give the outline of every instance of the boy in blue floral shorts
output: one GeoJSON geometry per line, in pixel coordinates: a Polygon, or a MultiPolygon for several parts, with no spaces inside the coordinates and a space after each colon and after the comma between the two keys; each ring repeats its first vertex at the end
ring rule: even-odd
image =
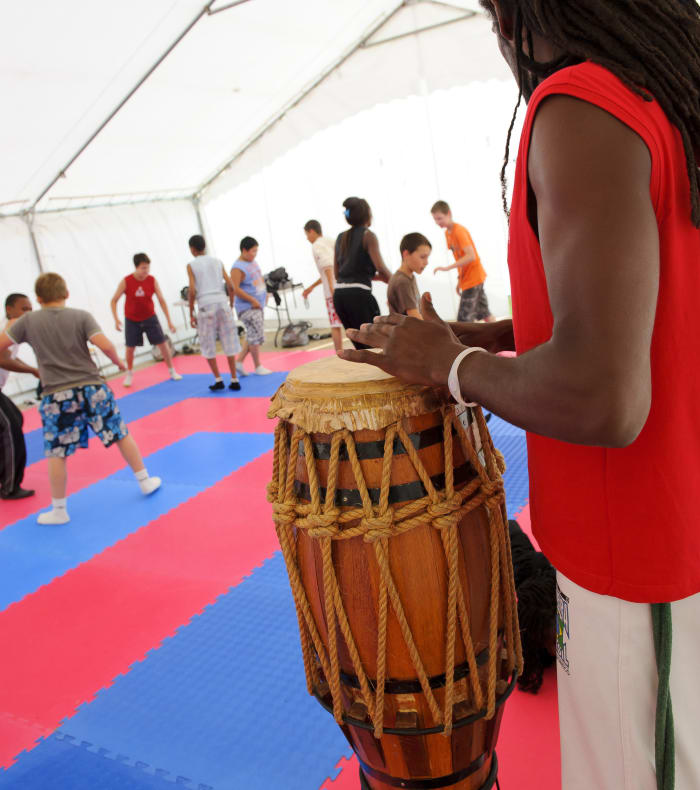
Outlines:
{"type": "Polygon", "coordinates": [[[161,486],[161,478],[149,476],[136,443],[129,433],[112,393],[93,362],[87,344],[89,340],[123,371],[126,367],[110,340],[105,336],[90,312],[65,307],[68,292],[65,281],[58,274],[48,273],[37,278],[35,291],[42,310],[26,314],[10,325],[0,337],[0,353],[14,343],[28,342],[35,352],[44,394],[40,407],[52,498],[52,509],[39,515],[38,522],[42,524],[63,524],[69,521],[66,498],[66,458],[80,448],[88,447],[88,426],[100,438],[105,447],[116,444],[124,458],[132,469],[142,491],[147,496],[161,486]]]}

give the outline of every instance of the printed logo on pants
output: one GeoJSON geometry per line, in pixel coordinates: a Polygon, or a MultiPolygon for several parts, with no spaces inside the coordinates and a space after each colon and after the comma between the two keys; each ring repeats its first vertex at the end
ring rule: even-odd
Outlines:
{"type": "Polygon", "coordinates": [[[557,630],[556,645],[556,653],[558,662],[565,671],[570,675],[570,666],[567,654],[567,641],[570,637],[569,598],[563,594],[558,585],[557,586],[556,594],[557,598],[557,619],[556,626],[557,630]]]}

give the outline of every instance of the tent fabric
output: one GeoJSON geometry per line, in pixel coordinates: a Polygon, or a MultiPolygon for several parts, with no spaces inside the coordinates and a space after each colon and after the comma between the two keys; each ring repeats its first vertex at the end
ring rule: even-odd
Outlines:
{"type": "MultiPolygon", "coordinates": [[[[37,209],[56,209],[101,202],[185,197],[194,193],[275,116],[366,37],[368,46],[361,47],[262,138],[263,158],[270,160],[313,132],[378,103],[411,94],[505,75],[505,68],[494,46],[484,14],[381,44],[377,42],[459,18],[479,7],[476,0],[446,3],[435,0],[364,0],[358,3],[324,0],[290,3],[283,0],[249,0],[219,13],[204,15],[49,192],[37,209]]],[[[0,133],[4,156],[0,214],[26,209],[150,67],[205,6],[202,0],[125,0],[117,4],[70,0],[62,3],[5,4],[5,30],[14,30],[0,53],[2,106],[17,108],[0,133]]],[[[240,161],[217,191],[226,190],[232,175],[239,183],[250,174],[250,165],[240,161]]],[[[228,3],[219,0],[209,4],[214,11],[228,3]]]]}

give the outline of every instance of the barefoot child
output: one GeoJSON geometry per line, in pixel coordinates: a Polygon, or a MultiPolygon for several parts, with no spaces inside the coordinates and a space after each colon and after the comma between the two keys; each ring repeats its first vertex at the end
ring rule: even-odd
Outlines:
{"type": "Polygon", "coordinates": [[[125,364],[118,356],[114,345],[103,333],[90,313],[64,306],[69,294],[64,279],[56,273],[46,273],[37,278],[35,292],[42,309],[22,316],[0,336],[0,354],[14,343],[28,342],[36,355],[44,395],[40,406],[52,499],[52,509],[39,515],[38,522],[42,524],[63,524],[69,521],[66,500],[66,458],[79,448],[88,448],[88,425],[107,447],[116,443],[122,455],[133,471],[144,495],[152,494],[162,484],[159,477],[149,477],[136,443],[129,433],[113,395],[91,358],[88,341],[97,347],[121,370],[125,370],[125,364]]]}
{"type": "Polygon", "coordinates": [[[155,312],[152,296],[156,296],[167,321],[170,332],[174,334],[176,330],[171,321],[167,305],[156,280],[150,273],[150,260],[145,253],[138,253],[133,257],[134,273],[122,279],[111,301],[111,307],[117,331],[121,331],[122,326],[117,314],[117,304],[123,294],[125,298],[125,329],[127,374],[123,382],[125,387],[131,387],[133,378],[133,366],[135,347],[143,345],[143,334],[145,333],[150,344],[157,346],[168,369],[172,380],[181,380],[182,376],[174,369],[171,352],[167,341],[155,312]]]}
{"type": "Polygon", "coordinates": [[[402,261],[400,268],[393,274],[388,284],[387,297],[389,308],[391,313],[401,314],[421,319],[420,307],[420,296],[415,275],[423,272],[427,265],[432,249],[432,245],[426,237],[419,233],[410,233],[403,237],[400,246],[402,261]]]}

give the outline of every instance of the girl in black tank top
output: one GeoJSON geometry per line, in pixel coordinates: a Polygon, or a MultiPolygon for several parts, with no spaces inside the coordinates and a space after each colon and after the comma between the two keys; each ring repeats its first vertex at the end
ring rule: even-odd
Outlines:
{"type": "MultiPolygon", "coordinates": [[[[387,283],[391,275],[381,257],[376,236],[369,228],[372,218],[370,206],[363,198],[349,198],[343,203],[346,219],[352,228],[337,237],[335,251],[335,271],[336,285],[333,297],[335,309],[344,327],[358,329],[364,323],[371,323],[380,313],[379,307],[371,291],[371,282],[376,277],[387,283]]],[[[356,348],[365,348],[364,344],[354,343],[356,348]]]]}

